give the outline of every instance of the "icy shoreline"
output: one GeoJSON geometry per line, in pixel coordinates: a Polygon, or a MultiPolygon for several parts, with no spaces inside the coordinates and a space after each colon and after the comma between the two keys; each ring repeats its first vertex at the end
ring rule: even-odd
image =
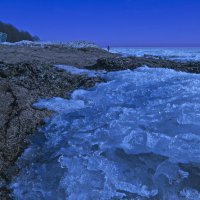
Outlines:
{"type": "Polygon", "coordinates": [[[63,97],[67,97],[71,91],[80,87],[88,88],[92,86],[97,82],[102,80],[96,76],[97,77],[88,77],[85,75],[73,74],[49,65],[33,62],[35,63],[24,63],[12,64],[0,63],[0,140],[0,145],[1,149],[0,154],[0,199],[4,200],[8,200],[9,190],[8,185],[12,177],[18,174],[18,169],[15,165],[15,162],[27,146],[29,143],[30,135],[34,133],[36,129],[44,123],[44,118],[50,115],[50,112],[46,110],[38,110],[31,105],[40,98],[51,98],[55,96],[63,97]]]}
{"type": "Polygon", "coordinates": [[[113,53],[118,53],[124,56],[131,56],[142,57],[158,59],[165,59],[174,61],[183,62],[200,61],[200,48],[188,48],[190,47],[180,48],[171,47],[165,48],[167,47],[159,48],[155,48],[157,47],[151,48],[152,47],[146,48],[139,48],[141,47],[135,48],[130,48],[124,47],[120,48],[112,48],[111,51],[113,53]]]}
{"type": "Polygon", "coordinates": [[[103,200],[112,199],[140,199],[195,200],[200,198],[200,194],[197,187],[199,183],[200,149],[199,122],[200,102],[200,75],[191,74],[165,69],[153,69],[144,67],[133,70],[128,70],[108,73],[102,75],[108,82],[99,84],[88,90],[77,90],[73,92],[70,100],[55,98],[40,101],[35,105],[42,109],[49,109],[56,112],[53,116],[46,120],[46,125],[39,129],[31,145],[24,153],[18,162],[21,169],[19,176],[11,185],[15,199],[61,199],[78,200],[99,199],[103,200]]]}
{"type": "MultiPolygon", "coordinates": [[[[47,97],[60,96],[64,95],[66,91],[65,87],[66,85],[67,90],[71,90],[71,84],[75,84],[75,87],[80,87],[86,84],[89,86],[93,85],[96,81],[91,79],[98,78],[98,76],[106,77],[107,71],[112,71],[132,69],[140,70],[141,65],[148,65],[151,67],[157,67],[170,68],[181,71],[200,73],[200,67],[199,62],[194,62],[182,63],[160,59],[131,57],[125,58],[115,54],[111,54],[103,50],[95,48],[58,48],[54,46],[47,48],[23,46],[18,46],[0,45],[0,56],[3,62],[0,61],[0,79],[1,85],[0,90],[3,116],[6,120],[1,120],[2,123],[6,122],[9,113],[9,123],[6,123],[10,129],[12,137],[7,140],[2,140],[8,148],[4,148],[4,152],[7,152],[5,157],[10,163],[4,162],[5,166],[10,166],[2,169],[8,172],[7,176],[6,174],[7,182],[6,182],[3,175],[1,181],[0,195],[4,194],[8,195],[9,192],[6,186],[12,176],[17,174],[17,169],[13,166],[15,159],[9,156],[10,152],[16,152],[10,154],[14,157],[16,154],[20,155],[20,154],[9,142],[18,141],[13,138],[13,133],[12,128],[16,129],[20,124],[21,130],[29,128],[36,129],[36,123],[32,127],[33,117],[28,110],[24,109],[24,107],[31,107],[32,100],[35,96],[31,94],[37,90],[30,92],[27,88],[32,87],[37,89],[40,99],[41,93],[44,94],[43,98],[47,97]],[[50,66],[59,64],[60,69],[57,69],[60,73],[50,70],[50,66]],[[66,80],[58,78],[64,74],[65,74],[64,70],[72,75],[67,76],[67,87],[66,84],[66,80]],[[48,82],[51,80],[51,91],[43,84],[48,82]],[[78,79],[69,78],[75,75],[74,74],[79,75],[80,72],[82,78],[78,79]],[[16,122],[21,119],[21,113],[22,114],[23,124],[16,122]],[[82,69],[78,69],[70,66],[76,66],[82,69]],[[11,81],[9,86],[7,80],[11,81]],[[82,68],[87,65],[87,69],[82,68]],[[15,63],[10,65],[6,63],[15,63]],[[29,123],[25,123],[28,119],[29,123]],[[6,151],[10,149],[13,151],[6,151]]],[[[181,169],[187,171],[194,170],[197,165],[193,163],[187,164],[181,164],[181,169]]],[[[41,120],[50,112],[46,111],[40,111],[44,114],[39,115],[39,120],[37,121],[37,125],[41,124],[41,120]]],[[[140,155],[139,159],[144,159],[149,156],[153,159],[158,158],[157,155],[148,154],[140,155]]],[[[191,196],[192,190],[188,189],[185,189],[182,194],[191,196]]],[[[54,100],[59,104],[63,101],[59,98],[54,100]]],[[[15,134],[20,138],[24,137],[21,131],[20,134],[15,134]]],[[[31,108],[31,112],[37,113],[37,118],[39,111],[35,111],[31,108]]],[[[193,189],[193,194],[197,195],[197,191],[193,189]]],[[[61,111],[67,107],[60,106],[61,111]]],[[[5,132],[1,133],[1,137],[5,138],[4,134],[5,132]]],[[[125,155],[123,152],[119,151],[119,155],[125,155]]],[[[91,148],[95,149],[99,146],[95,145],[91,148]]],[[[161,161],[166,158],[164,157],[160,156],[161,161]]],[[[23,142],[22,149],[26,146],[23,142]]],[[[106,97],[112,101],[112,97],[106,97]]],[[[165,70],[163,69],[151,69],[154,70],[165,70]]],[[[195,123],[199,122],[197,117],[195,123]]],[[[150,191],[143,188],[143,191],[150,191]]],[[[38,100],[35,97],[33,101],[38,100]]],[[[123,73],[124,77],[128,76],[123,73]]],[[[117,91],[113,94],[117,95],[117,91]]],[[[18,148],[18,144],[14,147],[18,148]]],[[[33,134],[33,131],[28,132],[33,134]]],[[[27,135],[24,139],[27,140],[27,135]]],[[[112,77],[109,81],[113,80],[112,77]]],[[[102,81],[102,79],[97,80],[102,81]]],[[[190,177],[190,182],[192,177],[190,177]]],[[[199,188],[195,186],[194,188],[199,188]]]]}

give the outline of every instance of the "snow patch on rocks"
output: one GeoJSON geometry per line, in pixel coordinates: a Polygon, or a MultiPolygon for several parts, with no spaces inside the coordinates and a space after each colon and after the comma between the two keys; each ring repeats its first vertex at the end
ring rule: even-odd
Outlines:
{"type": "Polygon", "coordinates": [[[39,41],[41,42],[36,42],[24,40],[23,41],[15,42],[16,43],[3,42],[0,44],[5,45],[9,45],[22,46],[39,47],[45,48],[46,47],[58,47],[75,48],[99,48],[95,43],[87,41],[82,40],[78,41],[62,42],[45,42],[39,41]]]}

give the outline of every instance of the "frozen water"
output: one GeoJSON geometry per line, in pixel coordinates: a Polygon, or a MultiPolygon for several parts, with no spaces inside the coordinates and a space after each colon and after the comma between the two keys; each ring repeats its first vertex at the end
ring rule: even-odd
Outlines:
{"type": "Polygon", "coordinates": [[[184,62],[191,61],[200,61],[200,48],[111,48],[111,52],[115,53],[119,53],[125,56],[136,56],[140,57],[144,56],[151,57],[161,57],[166,59],[180,61],[184,62]]]}
{"type": "Polygon", "coordinates": [[[13,199],[22,200],[108,200],[118,200],[122,199],[139,200],[200,200],[200,75],[177,72],[167,69],[157,69],[142,67],[133,71],[129,70],[101,74],[108,82],[98,84],[89,90],[76,90],[72,95],[70,100],[55,98],[39,101],[34,105],[42,109],[46,108],[55,111],[54,115],[46,120],[46,125],[40,129],[34,137],[31,145],[24,153],[18,162],[21,170],[19,175],[11,184],[13,199]]]}
{"type": "Polygon", "coordinates": [[[102,70],[91,70],[83,69],[71,66],[63,65],[55,65],[55,67],[65,70],[65,71],[70,73],[73,74],[78,74],[87,75],[89,77],[95,77],[102,74],[102,73],[106,73],[106,71],[102,70]]]}

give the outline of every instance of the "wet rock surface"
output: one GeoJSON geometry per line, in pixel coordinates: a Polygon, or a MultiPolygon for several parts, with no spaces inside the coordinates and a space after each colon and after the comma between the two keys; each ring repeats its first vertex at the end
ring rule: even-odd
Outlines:
{"type": "Polygon", "coordinates": [[[97,60],[97,63],[92,66],[86,67],[89,69],[98,69],[110,71],[124,70],[129,69],[134,69],[143,65],[146,65],[150,67],[157,68],[166,68],[173,69],[179,71],[183,71],[193,73],[200,73],[200,62],[184,62],[186,63],[180,62],[172,61],[160,58],[139,57],[129,56],[131,57],[122,57],[116,56],[115,58],[111,57],[101,58],[97,60]]]}
{"type": "Polygon", "coordinates": [[[18,169],[16,168],[14,164],[16,160],[28,143],[28,135],[34,132],[37,127],[43,123],[43,119],[51,113],[45,110],[38,110],[32,107],[32,103],[41,98],[50,98],[55,96],[66,97],[69,92],[77,88],[83,87],[86,88],[93,86],[97,82],[101,81],[99,77],[92,78],[82,75],[73,75],[65,72],[50,65],[34,62],[30,63],[6,64],[2,62],[0,65],[0,199],[3,200],[9,199],[7,185],[13,175],[17,174],[18,169]]]}

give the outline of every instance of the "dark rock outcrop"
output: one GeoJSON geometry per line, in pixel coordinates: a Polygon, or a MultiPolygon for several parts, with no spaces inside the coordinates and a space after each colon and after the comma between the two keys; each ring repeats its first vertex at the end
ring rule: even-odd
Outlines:
{"type": "Polygon", "coordinates": [[[101,81],[99,77],[91,78],[81,75],[72,75],[56,68],[45,64],[33,63],[7,64],[1,63],[0,66],[0,199],[5,200],[9,199],[7,185],[11,179],[12,176],[16,174],[18,170],[14,164],[16,160],[20,155],[28,143],[28,138],[27,136],[34,132],[38,125],[44,122],[42,119],[50,114],[47,110],[38,110],[32,107],[32,103],[41,98],[50,98],[55,96],[66,97],[66,93],[81,87],[87,88],[95,85],[95,83],[101,81]]]}
{"type": "Polygon", "coordinates": [[[127,69],[133,69],[137,67],[135,63],[133,62],[131,58],[123,57],[118,57],[114,58],[104,58],[98,59],[96,64],[92,66],[86,68],[94,69],[110,71],[124,70],[127,69]]]}
{"type": "Polygon", "coordinates": [[[141,66],[146,65],[149,67],[160,68],[166,68],[173,69],[179,71],[183,71],[193,73],[200,73],[200,62],[179,62],[158,58],[138,57],[131,57],[133,56],[127,57],[123,57],[117,56],[119,57],[112,57],[102,58],[97,60],[97,63],[92,66],[86,67],[89,69],[99,69],[109,71],[113,71],[129,69],[134,69],[141,66]]]}

